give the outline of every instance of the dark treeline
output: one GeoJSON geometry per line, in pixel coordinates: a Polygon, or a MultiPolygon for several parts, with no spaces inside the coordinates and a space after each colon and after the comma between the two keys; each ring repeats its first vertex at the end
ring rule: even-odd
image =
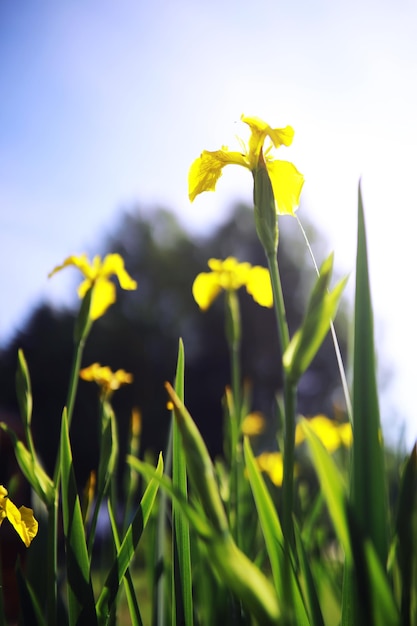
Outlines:
{"type": "MultiPolygon", "coordinates": [[[[256,236],[252,211],[243,206],[237,206],[228,220],[214,232],[204,238],[192,237],[184,231],[171,213],[160,210],[144,217],[138,208],[126,213],[115,231],[95,253],[119,252],[124,257],[127,269],[138,284],[137,292],[125,292],[118,288],[117,303],[94,325],[84,352],[83,367],[97,361],[114,369],[122,368],[134,374],[134,383],[115,392],[113,403],[118,418],[122,460],[132,406],[139,406],[143,419],[142,448],[158,452],[166,446],[170,415],[166,408],[165,380],[172,381],[175,371],[179,336],[184,340],[186,360],[186,404],[200,428],[213,456],[222,452],[222,398],[225,386],[230,382],[228,354],[224,330],[224,300],[222,295],[207,312],[201,312],[193,299],[191,289],[194,278],[200,271],[207,271],[207,259],[235,256],[241,261],[266,265],[264,254],[256,236]]],[[[0,353],[0,408],[9,414],[17,413],[15,378],[18,347],[23,349],[30,369],[34,401],[33,426],[35,440],[47,470],[52,471],[57,449],[62,409],[65,403],[73,349],[72,338],[75,312],[56,310],[42,304],[34,311],[26,325],[0,353]]],[[[259,306],[241,289],[243,337],[242,350],[242,373],[252,386],[252,409],[261,411],[272,421],[275,415],[276,396],[281,386],[281,367],[277,357],[278,338],[273,311],[259,306]]],[[[291,332],[299,325],[307,296],[314,280],[314,270],[295,220],[285,218],[280,221],[279,259],[288,319],[291,332]]],[[[300,386],[299,411],[308,416],[322,411],[333,416],[335,397],[340,398],[339,376],[332,341],[327,339],[300,386]]],[[[97,461],[97,386],[80,380],[72,428],[72,437],[76,467],[81,468],[78,479],[82,484],[97,461]]],[[[343,353],[346,345],[343,325],[339,325],[339,336],[343,353]]],[[[263,445],[272,447],[274,442],[271,437],[263,445]]],[[[315,241],[315,232],[309,227],[309,236],[315,241]]]]}

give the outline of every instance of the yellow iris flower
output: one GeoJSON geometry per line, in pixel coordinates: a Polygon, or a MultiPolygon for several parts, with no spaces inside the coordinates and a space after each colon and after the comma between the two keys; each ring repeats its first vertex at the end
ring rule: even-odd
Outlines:
{"type": "Polygon", "coordinates": [[[300,196],[304,180],[303,176],[291,162],[274,159],[270,152],[272,148],[278,148],[282,145],[287,146],[291,145],[295,131],[289,126],[282,128],[272,128],[264,121],[256,117],[241,116],[241,120],[249,126],[251,134],[247,145],[242,141],[243,152],[230,151],[224,146],[219,150],[213,152],[204,150],[191,166],[189,173],[189,197],[192,202],[197,195],[205,191],[214,191],[216,184],[222,173],[223,167],[230,164],[241,165],[254,173],[260,164],[267,169],[273,191],[277,213],[293,215],[299,204],[300,196]],[[269,144],[264,151],[264,144],[268,138],[269,144]]]}
{"type": "Polygon", "coordinates": [[[237,291],[240,287],[245,286],[247,291],[259,305],[271,308],[273,304],[273,296],[269,272],[266,268],[259,266],[252,266],[248,263],[240,263],[233,257],[228,257],[226,260],[210,259],[207,264],[212,271],[208,273],[200,273],[194,281],[192,289],[194,299],[202,310],[207,310],[222,290],[237,291]]]}
{"type": "Polygon", "coordinates": [[[93,363],[93,364],[85,368],[80,371],[80,376],[83,380],[96,382],[99,386],[103,394],[107,397],[112,394],[115,390],[119,389],[122,385],[133,383],[133,375],[121,369],[114,372],[107,366],[101,366],[100,363],[93,363]]]}
{"type": "Polygon", "coordinates": [[[278,451],[272,452],[264,452],[256,457],[256,461],[259,468],[262,472],[266,472],[269,476],[273,484],[277,486],[281,486],[283,481],[283,458],[282,453],[278,451]]]}
{"type": "MultiPolygon", "coordinates": [[[[326,449],[331,453],[332,453],[342,446],[349,447],[352,445],[353,435],[351,426],[349,422],[340,424],[330,419],[323,415],[318,415],[308,420],[310,426],[315,433],[319,438],[326,449]]],[[[295,440],[296,445],[301,444],[305,438],[301,428],[298,424],[296,427],[295,440]]]]}
{"type": "Polygon", "coordinates": [[[243,436],[256,436],[264,432],[266,425],[265,419],[261,412],[256,411],[247,415],[243,420],[241,428],[243,436]]]}
{"type": "Polygon", "coordinates": [[[78,294],[80,298],[83,298],[91,287],[94,287],[92,298],[90,313],[90,317],[94,320],[102,316],[111,304],[116,301],[116,289],[114,283],[109,279],[113,276],[117,277],[121,287],[126,290],[133,290],[137,288],[137,283],[130,276],[125,269],[123,258],[118,254],[108,254],[102,261],[100,256],[95,256],[90,264],[86,254],[78,256],[68,256],[61,265],[57,266],[49,273],[48,278],[68,266],[73,266],[77,268],[81,271],[85,278],[78,288],[78,294]]]}
{"type": "Polygon", "coordinates": [[[26,547],[28,547],[38,531],[38,523],[33,514],[33,509],[22,506],[18,509],[14,503],[9,499],[7,489],[2,485],[0,485],[0,526],[5,518],[7,518],[14,528],[22,540],[26,547]]]}

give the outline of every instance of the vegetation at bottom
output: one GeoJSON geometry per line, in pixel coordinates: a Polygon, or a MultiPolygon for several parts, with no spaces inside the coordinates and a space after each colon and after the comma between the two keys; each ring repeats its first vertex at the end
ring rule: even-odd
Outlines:
{"type": "Polygon", "coordinates": [[[38,624],[231,625],[416,625],[417,621],[417,449],[394,451],[386,447],[381,427],[364,209],[359,187],[354,309],[350,317],[340,304],[347,279],[333,276],[333,253],[315,266],[313,230],[303,227],[296,214],[304,179],[293,163],[275,159],[273,151],[292,144],[293,128],[273,128],[257,118],[241,117],[250,135],[239,151],[203,151],[189,169],[190,201],[205,191],[213,191],[224,167],[230,164],[246,167],[254,182],[253,208],[237,207],[230,220],[213,235],[201,240],[189,238],[167,212],[159,212],[152,221],[129,213],[100,256],[72,255],[50,270],[51,281],[71,268],[83,277],[78,286],[79,307],[75,315],[40,306],[23,330],[1,353],[0,490],[0,623],[38,624]]]}

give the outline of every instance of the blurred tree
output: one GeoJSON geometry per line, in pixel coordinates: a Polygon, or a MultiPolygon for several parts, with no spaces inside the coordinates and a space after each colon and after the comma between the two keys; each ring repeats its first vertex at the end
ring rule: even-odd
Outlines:
{"type": "MultiPolygon", "coordinates": [[[[238,205],[224,225],[205,237],[192,237],[182,229],[173,214],[159,209],[146,218],[137,209],[126,212],[116,230],[96,253],[119,252],[124,257],[128,271],[138,281],[138,290],[133,292],[118,291],[118,300],[94,326],[85,349],[83,367],[97,361],[115,369],[122,368],[134,374],[134,384],[123,388],[114,395],[114,404],[119,423],[121,444],[121,458],[132,406],[139,406],[143,417],[143,447],[157,452],[165,447],[169,421],[163,382],[174,377],[179,336],[184,339],[186,359],[186,404],[201,430],[213,455],[221,452],[222,413],[221,402],[225,386],[230,382],[228,354],[224,331],[224,304],[222,295],[207,312],[201,313],[193,299],[191,289],[194,278],[200,271],[207,271],[207,259],[235,256],[241,261],[266,265],[263,251],[257,239],[251,209],[238,205]]],[[[23,347],[31,373],[34,398],[34,423],[35,439],[50,472],[55,459],[62,408],[65,402],[72,352],[73,312],[54,311],[44,304],[34,312],[27,325],[0,354],[0,405],[17,411],[14,386],[17,349],[23,347]]],[[[242,354],[242,375],[253,384],[253,410],[260,410],[270,417],[274,415],[275,397],[280,388],[282,371],[277,355],[278,339],[273,311],[258,306],[241,289],[243,335],[242,354]]],[[[295,221],[289,218],[280,220],[279,258],[288,320],[291,332],[300,324],[304,304],[314,280],[314,272],[304,241],[295,221]]],[[[326,341],[301,384],[298,409],[308,416],[318,412],[333,413],[334,392],[341,387],[332,342],[326,341]]],[[[80,381],[72,429],[76,467],[81,468],[78,479],[82,484],[97,461],[97,389],[90,383],[80,381]]],[[[310,226],[309,237],[314,243],[316,235],[310,226]]],[[[342,350],[345,342],[342,328],[342,350]]]]}

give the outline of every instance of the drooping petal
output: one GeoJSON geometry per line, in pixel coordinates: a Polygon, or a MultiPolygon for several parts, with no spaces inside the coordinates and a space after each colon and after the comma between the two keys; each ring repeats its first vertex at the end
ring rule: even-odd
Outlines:
{"type": "Polygon", "coordinates": [[[116,300],[116,289],[114,284],[111,281],[104,279],[98,279],[94,284],[91,304],[90,315],[92,320],[96,320],[104,314],[111,304],[113,304],[116,300]]]}
{"type": "Polygon", "coordinates": [[[19,509],[21,517],[21,522],[25,529],[25,534],[27,538],[27,542],[24,544],[28,547],[33,539],[36,535],[38,531],[38,523],[34,516],[33,509],[23,506],[22,505],[19,509]]]}
{"type": "Polygon", "coordinates": [[[79,269],[83,274],[87,278],[92,278],[93,269],[90,263],[89,263],[87,255],[85,253],[78,256],[72,255],[66,258],[61,265],[56,266],[48,275],[49,278],[66,267],[73,266],[79,269]]]}
{"type": "Polygon", "coordinates": [[[126,271],[123,258],[118,253],[108,254],[104,259],[98,274],[105,279],[113,275],[117,276],[121,287],[126,290],[133,290],[137,288],[137,284],[126,271]]]}
{"type": "Polygon", "coordinates": [[[304,181],[304,177],[291,162],[276,160],[266,160],[266,166],[271,182],[278,214],[284,214],[295,215],[295,211],[298,207],[300,200],[300,196],[304,181]]]}
{"type": "Polygon", "coordinates": [[[205,191],[214,191],[218,180],[222,174],[222,170],[225,165],[232,164],[242,165],[248,168],[248,164],[244,157],[241,153],[229,151],[225,146],[221,150],[213,151],[203,151],[201,155],[192,164],[189,171],[188,181],[189,197],[190,201],[194,200],[196,196],[205,191]]]}
{"type": "Polygon", "coordinates": [[[256,302],[262,306],[270,308],[273,306],[273,295],[269,271],[265,268],[260,266],[253,266],[250,271],[246,283],[246,289],[256,302]]]}
{"type": "Polygon", "coordinates": [[[201,273],[195,278],[192,289],[193,296],[199,307],[203,310],[207,310],[219,294],[222,288],[219,282],[217,273],[201,273]]]}
{"type": "Polygon", "coordinates": [[[28,548],[38,529],[38,524],[33,515],[33,510],[22,506],[19,510],[8,497],[5,501],[5,510],[6,516],[26,546],[28,548]]]}

